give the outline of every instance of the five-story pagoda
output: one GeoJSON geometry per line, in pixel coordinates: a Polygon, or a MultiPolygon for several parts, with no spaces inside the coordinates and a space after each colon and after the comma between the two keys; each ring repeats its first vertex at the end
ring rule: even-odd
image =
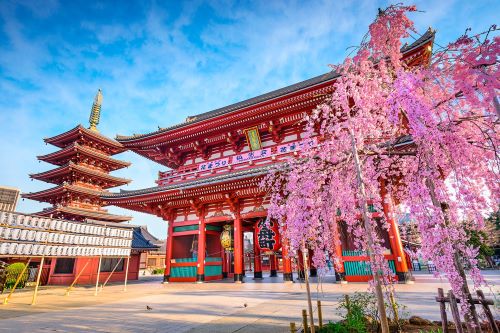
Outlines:
{"type": "Polygon", "coordinates": [[[103,202],[101,195],[108,193],[107,189],[128,184],[130,180],[110,175],[110,172],[129,166],[130,162],[126,162],[110,157],[126,150],[122,144],[99,133],[97,129],[102,101],[102,94],[100,89],[95,96],[89,121],[89,128],[79,125],[69,131],[43,140],[48,144],[53,145],[61,149],[46,155],[38,156],[38,160],[47,162],[58,167],[47,171],[30,175],[31,178],[58,185],[43,191],[23,194],[22,197],[51,204],[53,206],[35,214],[79,221],[90,219],[112,222],[122,222],[130,220],[130,217],[111,214],[102,208],[103,202]]]}

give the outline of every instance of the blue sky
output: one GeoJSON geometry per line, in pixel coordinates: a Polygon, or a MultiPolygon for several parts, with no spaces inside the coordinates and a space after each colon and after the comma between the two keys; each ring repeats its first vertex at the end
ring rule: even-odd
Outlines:
{"type": "MultiPolygon", "coordinates": [[[[185,1],[26,1],[0,0],[0,139],[0,184],[20,188],[22,192],[39,191],[52,185],[29,180],[28,174],[48,170],[52,165],[37,162],[36,156],[54,151],[56,147],[46,146],[42,139],[68,130],[80,123],[87,125],[92,100],[98,88],[103,90],[104,99],[99,130],[105,135],[145,133],[183,121],[187,116],[207,111],[303,80],[328,71],[328,64],[341,62],[347,53],[346,48],[358,44],[380,7],[385,7],[389,1],[185,1]]],[[[437,30],[437,43],[444,44],[462,34],[467,26],[481,32],[496,21],[500,7],[497,1],[442,1],[413,1],[423,13],[411,15],[422,34],[430,25],[437,30]]],[[[125,189],[135,189],[153,186],[158,171],[165,168],[127,151],[117,157],[133,162],[132,166],[113,174],[134,179],[125,189]]],[[[111,207],[110,211],[134,216],[133,224],[147,224],[150,231],[162,239],[166,233],[165,225],[159,218],[111,207]]],[[[28,200],[19,202],[18,211],[35,212],[49,205],[28,200]]]]}

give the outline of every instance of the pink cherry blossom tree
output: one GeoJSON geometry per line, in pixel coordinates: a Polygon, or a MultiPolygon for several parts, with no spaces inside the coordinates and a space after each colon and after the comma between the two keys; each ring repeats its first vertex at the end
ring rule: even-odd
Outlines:
{"type": "MultiPolygon", "coordinates": [[[[382,211],[386,192],[401,205],[407,207],[417,224],[422,240],[422,253],[425,258],[434,262],[439,272],[446,275],[456,295],[463,300],[471,297],[466,278],[468,272],[476,288],[484,282],[477,267],[477,249],[470,247],[462,223],[465,218],[473,229],[481,230],[485,214],[496,209],[500,194],[498,140],[499,106],[495,96],[499,88],[498,60],[500,49],[496,26],[483,33],[471,36],[469,31],[446,47],[428,48],[419,60],[403,58],[401,40],[417,33],[406,13],[417,10],[414,6],[394,5],[380,11],[354,56],[333,68],[339,75],[334,84],[334,92],[304,119],[307,129],[304,138],[318,137],[319,145],[303,149],[299,159],[292,159],[269,174],[264,183],[270,192],[269,216],[280,221],[281,232],[291,252],[312,249],[314,263],[318,268],[325,265],[325,253],[329,254],[337,265],[342,264],[335,251],[339,237],[338,224],[341,220],[353,236],[356,248],[367,252],[373,277],[372,286],[377,297],[382,331],[389,332],[383,295],[391,292],[392,273],[384,257],[384,247],[379,236],[380,227],[369,211],[369,203],[377,211],[382,211]]],[[[461,301],[463,313],[475,320],[474,308],[461,301]]]]}

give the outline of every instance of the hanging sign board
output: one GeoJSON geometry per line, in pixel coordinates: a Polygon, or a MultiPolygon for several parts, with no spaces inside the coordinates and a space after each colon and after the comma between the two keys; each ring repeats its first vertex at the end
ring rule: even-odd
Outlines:
{"type": "Polygon", "coordinates": [[[246,136],[247,142],[251,151],[253,151],[261,149],[262,147],[261,141],[258,129],[257,127],[251,127],[253,128],[245,129],[244,132],[246,136]]]}

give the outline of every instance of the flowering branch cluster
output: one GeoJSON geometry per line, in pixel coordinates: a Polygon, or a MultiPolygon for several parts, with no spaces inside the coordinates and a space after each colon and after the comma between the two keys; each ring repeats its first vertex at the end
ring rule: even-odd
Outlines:
{"type": "Polygon", "coordinates": [[[388,228],[387,217],[382,220],[382,229],[376,219],[371,219],[372,227],[367,230],[362,221],[363,203],[368,202],[378,213],[392,199],[409,209],[422,237],[422,253],[425,258],[433,261],[440,272],[445,273],[455,293],[464,298],[468,292],[462,267],[466,262],[476,286],[483,282],[477,267],[477,250],[466,244],[468,239],[463,227],[463,220],[479,231],[483,226],[483,215],[497,208],[500,190],[498,144],[498,130],[499,112],[496,97],[499,87],[498,61],[500,49],[496,26],[484,33],[473,36],[465,34],[454,42],[432,54],[430,44],[418,62],[409,63],[402,54],[401,39],[409,37],[414,30],[413,22],[406,16],[408,12],[416,11],[416,7],[395,5],[380,11],[354,57],[332,68],[340,75],[334,84],[334,92],[305,119],[307,123],[305,137],[318,136],[320,145],[304,150],[300,159],[291,159],[286,167],[278,168],[265,179],[264,184],[270,191],[269,215],[279,221],[282,234],[292,252],[300,249],[303,239],[314,252],[313,260],[316,267],[324,267],[327,254],[339,265],[342,259],[335,250],[339,239],[339,222],[345,223],[357,249],[369,251],[372,269],[380,273],[388,285],[392,279],[384,255],[386,248],[380,235],[383,228],[388,228]],[[355,168],[355,155],[359,155],[361,172],[355,168]],[[368,247],[367,231],[375,242],[368,247]],[[360,179],[366,193],[360,191],[360,179]]]}

